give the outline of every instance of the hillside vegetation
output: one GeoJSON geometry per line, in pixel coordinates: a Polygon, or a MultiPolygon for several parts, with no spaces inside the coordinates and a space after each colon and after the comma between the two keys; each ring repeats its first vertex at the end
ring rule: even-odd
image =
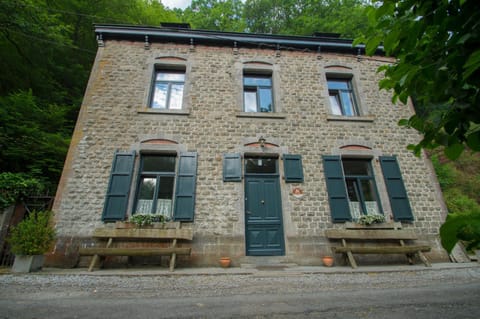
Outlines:
{"type": "Polygon", "coordinates": [[[466,151],[455,161],[451,161],[446,158],[441,149],[438,149],[430,153],[430,157],[434,166],[442,190],[449,213],[476,212],[480,212],[480,154],[466,151]]]}

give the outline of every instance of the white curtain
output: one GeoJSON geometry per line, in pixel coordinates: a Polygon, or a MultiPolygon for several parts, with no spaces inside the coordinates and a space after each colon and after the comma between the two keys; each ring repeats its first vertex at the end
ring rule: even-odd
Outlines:
{"type": "MultiPolygon", "coordinates": [[[[157,202],[156,212],[154,213],[165,216],[166,219],[171,219],[172,217],[172,200],[168,199],[158,199],[157,202]]],[[[142,200],[138,200],[136,211],[136,213],[145,214],[150,214],[152,209],[153,201],[154,200],[140,199],[142,200]]]]}
{"type": "MultiPolygon", "coordinates": [[[[353,220],[356,220],[361,217],[362,213],[360,202],[355,202],[349,201],[350,211],[353,220]]],[[[381,215],[379,211],[378,206],[376,201],[366,201],[365,204],[367,212],[367,215],[381,215]]]]}

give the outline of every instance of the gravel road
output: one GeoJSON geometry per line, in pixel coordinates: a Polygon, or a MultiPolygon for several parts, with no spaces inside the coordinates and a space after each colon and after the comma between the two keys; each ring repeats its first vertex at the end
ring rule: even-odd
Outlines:
{"type": "MultiPolygon", "coordinates": [[[[310,273],[286,271],[259,271],[252,274],[190,275],[144,275],[122,274],[114,275],[52,274],[0,275],[0,318],[68,318],[88,316],[92,318],[107,318],[114,313],[116,318],[130,318],[132,308],[137,310],[133,317],[143,318],[160,317],[202,317],[256,317],[260,318],[273,316],[279,318],[298,317],[313,318],[329,309],[337,313],[349,310],[348,305],[335,305],[332,296],[344,296],[348,300],[362,300],[366,295],[375,296],[379,300],[378,308],[390,311],[388,305],[395,301],[395,297],[381,297],[405,293],[407,297],[417,294],[436,297],[431,301],[418,299],[419,309],[429,303],[442,314],[446,312],[437,305],[445,303],[437,294],[451,300],[452,307],[465,301],[463,318],[478,318],[480,302],[468,302],[469,298],[480,301],[480,267],[449,269],[431,269],[394,272],[328,273],[310,273]],[[450,298],[449,290],[460,299],[450,298]],[[275,301],[282,300],[283,309],[275,301]],[[475,316],[467,316],[474,310],[475,316]],[[316,302],[322,298],[329,301],[316,302]]],[[[351,307],[353,312],[363,307],[351,307]]],[[[409,308],[416,301],[408,301],[409,308]]],[[[425,313],[434,313],[428,307],[425,313]]],[[[370,313],[370,318],[377,318],[370,313]]],[[[348,319],[348,312],[343,316],[348,319]]]]}

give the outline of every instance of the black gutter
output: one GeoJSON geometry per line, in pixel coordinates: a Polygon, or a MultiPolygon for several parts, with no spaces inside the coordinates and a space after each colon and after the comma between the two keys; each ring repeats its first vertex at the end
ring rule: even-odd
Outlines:
{"type": "MultiPolygon", "coordinates": [[[[152,27],[148,26],[105,24],[94,24],[96,35],[104,40],[112,39],[123,40],[145,41],[147,35],[149,42],[175,42],[189,44],[199,44],[232,46],[236,43],[238,47],[267,47],[283,49],[308,49],[313,51],[351,53],[356,55],[365,53],[365,45],[359,45],[352,47],[352,40],[348,39],[341,39],[337,37],[319,37],[293,36],[262,34],[226,32],[178,28],[152,27]]],[[[376,54],[383,55],[383,47],[378,47],[376,54]]]]}

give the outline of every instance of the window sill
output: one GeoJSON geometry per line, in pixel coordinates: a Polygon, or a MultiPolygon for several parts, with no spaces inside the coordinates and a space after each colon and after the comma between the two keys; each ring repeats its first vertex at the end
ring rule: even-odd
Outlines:
{"type": "Polygon", "coordinates": [[[361,122],[374,122],[376,118],[374,115],[362,116],[350,116],[332,115],[328,115],[327,117],[327,121],[332,121],[361,122]]]}
{"type": "Polygon", "coordinates": [[[266,113],[258,112],[240,112],[236,114],[237,117],[244,118],[265,118],[280,119],[284,119],[286,118],[286,114],[282,113],[264,112],[266,113]]]}
{"type": "Polygon", "coordinates": [[[189,115],[190,113],[189,111],[184,109],[180,110],[176,110],[158,109],[147,108],[143,108],[139,110],[138,109],[138,113],[145,114],[154,114],[173,115],[189,115]]]}

